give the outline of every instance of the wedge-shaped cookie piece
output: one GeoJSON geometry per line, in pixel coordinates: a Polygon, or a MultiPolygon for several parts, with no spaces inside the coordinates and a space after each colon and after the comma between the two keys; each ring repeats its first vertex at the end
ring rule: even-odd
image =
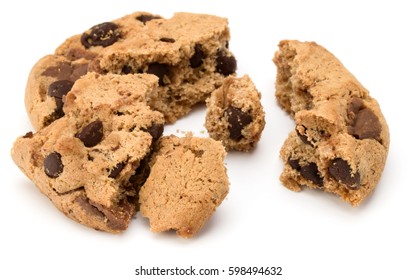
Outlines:
{"type": "Polygon", "coordinates": [[[138,207],[137,202],[138,190],[147,174],[146,162],[152,147],[152,143],[160,137],[163,131],[163,115],[151,109],[139,99],[155,89],[157,80],[153,75],[111,75],[101,76],[95,73],[90,73],[77,81],[64,99],[65,116],[57,120],[35,133],[29,133],[17,139],[12,149],[12,157],[16,164],[55,205],[63,213],[77,222],[96,229],[115,233],[125,230],[138,207]]]}
{"type": "Polygon", "coordinates": [[[155,232],[167,231],[173,229],[179,236],[187,238],[194,236],[203,226],[223,200],[229,191],[229,183],[224,162],[226,152],[221,143],[209,138],[184,137],[180,138],[173,136],[159,138],[155,152],[152,157],[150,175],[140,191],[140,211],[143,217],[149,218],[151,230],[155,232]]]}
{"type": "Polygon", "coordinates": [[[276,85],[276,95],[279,105],[295,119],[296,127],[282,147],[280,154],[286,165],[280,177],[283,184],[290,189],[299,191],[305,186],[337,194],[344,200],[355,206],[359,205],[373,191],[381,177],[387,156],[389,145],[389,129],[378,104],[368,92],[342,64],[335,56],[322,47],[313,42],[283,41],[279,44],[280,49],[275,54],[274,61],[278,69],[276,85]]]}
{"type": "Polygon", "coordinates": [[[246,75],[240,78],[232,77],[227,77],[221,87],[214,91],[206,102],[207,108],[206,120],[205,125],[209,134],[213,139],[221,141],[227,150],[251,151],[260,139],[265,123],[265,117],[261,101],[261,95],[248,75],[246,75]]]}

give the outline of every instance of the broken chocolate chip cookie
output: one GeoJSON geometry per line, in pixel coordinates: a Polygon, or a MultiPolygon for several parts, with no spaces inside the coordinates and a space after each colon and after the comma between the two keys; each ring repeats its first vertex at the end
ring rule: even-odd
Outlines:
{"type": "Polygon", "coordinates": [[[294,118],[296,125],[295,130],[290,133],[281,150],[280,155],[286,165],[279,179],[288,188],[295,191],[299,191],[304,187],[323,190],[337,195],[354,206],[358,205],[373,192],[382,174],[386,160],[389,147],[389,130],[385,119],[376,100],[371,97],[368,92],[342,64],[335,56],[322,47],[313,42],[303,42],[286,40],[281,42],[273,60],[277,67],[276,95],[279,105],[294,118]]]}
{"type": "Polygon", "coordinates": [[[66,95],[63,107],[64,116],[35,133],[29,133],[15,141],[12,151],[12,157],[16,164],[55,205],[63,213],[77,222],[96,229],[116,233],[125,230],[128,226],[132,217],[138,210],[138,193],[146,175],[147,160],[154,144],[163,132],[164,118],[162,114],[149,108],[144,101],[147,95],[151,94],[156,90],[157,80],[156,76],[144,74],[116,75],[110,74],[103,76],[96,73],[88,73],[74,83],[66,95]]]}
{"type": "Polygon", "coordinates": [[[33,67],[29,77],[26,89],[26,108],[34,128],[39,129],[64,116],[62,109],[65,95],[71,88],[71,84],[88,72],[96,72],[102,74],[112,73],[121,75],[143,73],[154,74],[158,79],[158,90],[146,100],[150,107],[163,113],[167,122],[172,123],[189,112],[195,104],[204,102],[211,92],[220,86],[226,77],[235,74],[237,67],[237,61],[228,48],[230,37],[227,19],[211,15],[184,13],[177,13],[169,19],[143,12],[136,12],[115,20],[97,24],[79,34],[69,38],[57,48],[54,54],[46,56],[38,61],[33,67]]]}
{"type": "Polygon", "coordinates": [[[206,102],[207,106],[207,111],[205,125],[210,136],[214,139],[221,141],[227,150],[251,151],[260,138],[265,125],[265,116],[261,102],[261,95],[248,75],[246,75],[240,78],[232,77],[227,77],[221,87],[214,91],[206,102]]]}

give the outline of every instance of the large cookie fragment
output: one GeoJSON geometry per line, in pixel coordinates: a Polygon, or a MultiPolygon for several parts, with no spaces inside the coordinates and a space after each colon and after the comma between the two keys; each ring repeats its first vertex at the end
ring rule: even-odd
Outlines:
{"type": "Polygon", "coordinates": [[[91,65],[91,69],[100,73],[115,73],[119,74],[132,73],[148,73],[156,75],[159,80],[159,87],[156,95],[151,97],[148,104],[154,109],[163,112],[168,122],[173,122],[178,118],[188,113],[195,104],[205,101],[209,94],[222,84],[224,77],[234,74],[237,66],[235,58],[228,49],[228,44],[230,37],[227,19],[209,15],[182,13],[176,13],[171,19],[155,19],[147,22],[141,30],[121,43],[113,47],[104,49],[94,60],[91,65]]]}
{"type": "Polygon", "coordinates": [[[206,102],[207,108],[206,120],[205,125],[209,134],[213,139],[221,141],[225,147],[229,150],[249,151],[253,149],[256,143],[260,140],[261,134],[265,125],[265,115],[260,101],[261,95],[256,88],[250,77],[246,75],[241,78],[231,77],[226,78],[222,86],[213,92],[206,102]]]}
{"type": "Polygon", "coordinates": [[[137,202],[138,190],[143,181],[136,178],[145,176],[148,155],[151,151],[154,142],[162,135],[164,119],[163,115],[150,109],[145,103],[140,101],[145,96],[155,90],[157,79],[151,75],[128,75],[124,76],[112,75],[101,76],[95,73],[90,73],[75,82],[71,90],[66,96],[63,110],[66,115],[35,133],[29,133],[17,139],[12,150],[12,157],[16,164],[55,205],[59,209],[70,218],[89,227],[113,233],[125,230],[138,208],[137,202]]]}
{"type": "Polygon", "coordinates": [[[387,156],[389,145],[389,130],[378,103],[370,97],[368,92],[342,64],[339,60],[324,48],[312,42],[282,41],[273,59],[278,69],[276,85],[276,95],[279,105],[295,119],[296,127],[285,142],[280,153],[281,157],[285,162],[285,166],[280,178],[283,184],[290,189],[299,191],[305,186],[337,194],[344,200],[355,206],[359,205],[375,188],[381,176],[387,156]]]}
{"type": "Polygon", "coordinates": [[[155,232],[167,231],[172,229],[176,231],[179,236],[187,238],[195,235],[202,227],[221,203],[229,191],[229,183],[224,164],[225,150],[221,143],[212,139],[191,137],[180,138],[173,136],[160,138],[151,161],[151,172],[146,182],[140,190],[140,211],[143,217],[149,218],[151,230],[155,232]]]}
{"type": "Polygon", "coordinates": [[[32,123],[36,130],[44,127],[63,116],[62,107],[62,98],[67,92],[62,90],[59,95],[47,93],[53,83],[64,83],[67,89],[71,87],[66,83],[75,81],[88,72],[94,71],[103,74],[111,73],[118,74],[146,73],[155,75],[158,79],[158,90],[147,99],[148,105],[164,114],[166,121],[172,123],[178,118],[188,113],[195,104],[204,102],[210,93],[221,85],[225,77],[235,73],[237,66],[236,60],[228,48],[230,37],[227,19],[209,15],[185,13],[177,13],[169,19],[143,12],[137,12],[112,21],[101,23],[94,26],[82,33],[71,37],[58,47],[53,55],[49,55],[38,61],[33,68],[29,77],[26,90],[26,107],[32,123]]]}

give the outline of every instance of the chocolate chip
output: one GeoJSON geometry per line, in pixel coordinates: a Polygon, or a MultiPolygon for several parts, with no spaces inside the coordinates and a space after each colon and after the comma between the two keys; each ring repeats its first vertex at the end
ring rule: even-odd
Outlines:
{"type": "Polygon", "coordinates": [[[311,181],[320,187],[324,186],[323,185],[323,178],[322,178],[318,169],[316,163],[312,162],[300,168],[300,174],[306,179],[311,181]]]}
{"type": "Polygon", "coordinates": [[[105,22],[100,24],[99,24],[92,27],[86,32],[82,34],[81,38],[81,42],[84,47],[88,49],[93,46],[100,46],[105,47],[109,46],[113,44],[121,38],[120,32],[118,29],[118,25],[112,22],[105,22]]]}
{"type": "Polygon", "coordinates": [[[67,80],[59,80],[50,84],[48,88],[48,95],[57,98],[62,99],[64,95],[65,95],[71,90],[74,83],[74,82],[67,80]]]}
{"type": "Polygon", "coordinates": [[[296,129],[296,132],[298,136],[301,140],[304,143],[310,145],[311,145],[313,144],[309,141],[307,136],[302,134],[296,129]]]}
{"type": "Polygon", "coordinates": [[[378,118],[373,111],[366,107],[362,99],[354,96],[351,100],[348,106],[347,112],[348,122],[348,133],[358,139],[374,139],[378,140],[380,136],[382,127],[378,118]]]}
{"type": "Polygon", "coordinates": [[[124,74],[129,74],[133,73],[133,70],[131,66],[127,65],[126,65],[122,67],[121,72],[124,74]]]}
{"type": "Polygon", "coordinates": [[[353,119],[354,119],[356,114],[362,109],[364,108],[364,104],[362,99],[360,98],[355,97],[353,98],[352,98],[348,106],[348,115],[353,119]]]}
{"type": "Polygon", "coordinates": [[[42,73],[43,76],[53,77],[58,79],[59,80],[65,80],[74,81],[78,79],[82,76],[86,74],[88,70],[88,63],[74,64],[73,64],[66,62],[60,62],[55,65],[56,66],[51,66],[45,69],[42,73]]]}
{"type": "Polygon", "coordinates": [[[216,71],[221,74],[225,76],[231,75],[231,74],[235,73],[237,66],[237,62],[233,55],[227,57],[227,53],[223,50],[218,50],[217,52],[216,65],[216,71]]]}
{"type": "Polygon", "coordinates": [[[196,68],[202,65],[203,61],[203,60],[205,57],[205,55],[200,44],[196,44],[194,48],[194,53],[192,57],[191,57],[189,61],[192,68],[196,68]]]}
{"type": "Polygon", "coordinates": [[[32,138],[34,134],[32,133],[34,132],[30,131],[26,133],[23,137],[24,138],[32,138]]]}
{"type": "Polygon", "coordinates": [[[336,180],[346,185],[347,185],[348,188],[356,190],[360,187],[360,175],[358,172],[353,174],[351,169],[350,166],[347,161],[341,158],[336,158],[332,160],[331,161],[328,168],[328,170],[329,174],[336,180]]]}
{"type": "Polygon", "coordinates": [[[164,128],[163,124],[161,124],[153,123],[151,126],[143,130],[147,132],[152,136],[153,140],[154,141],[160,138],[163,133],[164,129],[164,128]]]}
{"type": "Polygon", "coordinates": [[[228,128],[230,136],[230,138],[234,140],[238,140],[242,138],[242,129],[253,121],[252,117],[249,113],[245,112],[244,113],[241,109],[231,106],[226,110],[226,114],[228,117],[228,121],[229,125],[228,128]]]}
{"type": "Polygon", "coordinates": [[[298,159],[293,159],[289,158],[288,160],[288,164],[294,169],[298,171],[300,171],[301,167],[298,159]]]}
{"type": "Polygon", "coordinates": [[[56,106],[55,112],[53,114],[53,118],[54,120],[64,116],[63,107],[64,103],[63,101],[63,97],[71,90],[74,83],[74,82],[67,80],[59,80],[50,84],[48,88],[48,95],[52,97],[54,97],[56,106]]]}
{"type": "Polygon", "coordinates": [[[368,108],[364,108],[355,115],[355,119],[353,125],[348,128],[348,132],[356,138],[359,139],[379,139],[381,131],[381,125],[377,116],[368,108]]]}
{"type": "Polygon", "coordinates": [[[51,66],[45,69],[42,73],[43,76],[54,77],[60,80],[68,80],[72,73],[72,68],[70,63],[66,62],[61,62],[54,66],[51,66]]]}
{"type": "Polygon", "coordinates": [[[175,39],[166,37],[162,37],[161,39],[160,37],[160,41],[168,43],[174,43],[175,41],[175,39]]]}
{"type": "Polygon", "coordinates": [[[136,169],[134,174],[129,178],[129,182],[133,187],[137,189],[143,185],[148,177],[150,173],[150,167],[148,163],[152,154],[150,150],[145,157],[141,159],[139,165],[136,169]]]}
{"type": "Polygon", "coordinates": [[[64,166],[61,159],[61,155],[57,152],[53,152],[44,158],[44,171],[48,177],[55,178],[59,177],[59,176],[63,171],[64,166]]]}
{"type": "Polygon", "coordinates": [[[109,175],[108,176],[109,178],[113,178],[113,179],[117,178],[117,177],[120,173],[124,167],[125,165],[125,163],[123,162],[119,162],[121,163],[117,163],[111,170],[109,175]]]}
{"type": "Polygon", "coordinates": [[[104,215],[98,208],[91,204],[89,199],[85,197],[77,197],[75,200],[75,202],[79,204],[88,214],[101,217],[104,217],[104,215]]]}
{"type": "Polygon", "coordinates": [[[72,72],[70,78],[70,79],[75,81],[76,80],[80,78],[81,76],[85,75],[88,71],[88,63],[84,63],[82,64],[77,64],[72,66],[72,72]]]}
{"type": "Polygon", "coordinates": [[[90,123],[86,126],[79,132],[75,135],[75,137],[80,139],[86,147],[92,147],[96,145],[102,140],[103,136],[103,124],[101,121],[97,120],[90,123]]]}
{"type": "Polygon", "coordinates": [[[153,63],[152,63],[148,65],[147,73],[150,74],[156,75],[159,79],[159,85],[162,86],[164,85],[164,81],[163,80],[164,76],[168,74],[169,70],[169,68],[167,64],[153,63]]]}
{"type": "Polygon", "coordinates": [[[141,15],[135,18],[140,21],[145,24],[147,24],[145,23],[154,19],[161,19],[161,17],[160,16],[150,15],[141,15]]]}
{"type": "Polygon", "coordinates": [[[129,203],[127,199],[124,199],[118,203],[118,205],[112,208],[109,208],[97,203],[90,201],[89,202],[92,206],[97,208],[97,210],[104,214],[106,218],[106,222],[108,227],[114,230],[118,231],[127,229],[128,225],[133,214],[136,208],[130,203],[129,203]]]}

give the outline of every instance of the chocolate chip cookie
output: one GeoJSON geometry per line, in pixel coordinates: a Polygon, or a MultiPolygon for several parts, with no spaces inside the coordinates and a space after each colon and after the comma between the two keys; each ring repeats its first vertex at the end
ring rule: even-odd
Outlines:
{"type": "Polygon", "coordinates": [[[151,168],[150,175],[140,191],[140,211],[143,217],[149,218],[151,230],[157,232],[175,230],[178,235],[186,238],[194,236],[203,226],[223,200],[229,191],[229,183],[224,164],[225,150],[221,143],[210,138],[184,137],[169,136],[161,137],[157,144],[155,152],[150,162],[151,168]]]}
{"type": "Polygon", "coordinates": [[[134,73],[146,73],[155,75],[158,79],[158,90],[148,97],[147,104],[152,108],[163,113],[167,122],[172,123],[178,118],[188,113],[195,104],[204,102],[211,92],[222,84],[224,78],[235,73],[237,65],[236,60],[228,48],[230,36],[227,19],[209,15],[185,13],[177,13],[169,19],[143,12],[137,12],[115,20],[95,25],[81,34],[72,36],[56,49],[55,53],[42,58],[32,69],[26,88],[26,107],[32,123],[36,130],[48,125],[55,120],[63,116],[61,97],[70,89],[73,82],[86,73],[91,71],[103,74],[111,73],[123,75],[134,73]]]}
{"type": "Polygon", "coordinates": [[[213,139],[220,140],[228,150],[250,151],[260,139],[265,123],[265,115],[260,101],[261,97],[260,93],[256,88],[249,76],[246,75],[240,78],[232,77],[227,77],[221,87],[214,91],[206,102],[207,108],[206,120],[205,125],[209,134],[213,139]]]}
{"type": "Polygon", "coordinates": [[[104,76],[95,73],[89,73],[76,81],[64,95],[58,94],[61,89],[57,87],[56,93],[52,96],[57,104],[61,102],[64,115],[36,133],[29,133],[17,139],[12,149],[12,157],[16,164],[55,205],[63,213],[77,222],[96,229],[115,233],[125,230],[138,208],[138,191],[147,176],[147,160],[151,152],[153,144],[163,133],[164,116],[160,113],[152,110],[143,102],[144,98],[156,90],[158,79],[153,75],[142,74],[118,75],[109,74],[104,76]]]}
{"type": "Polygon", "coordinates": [[[279,105],[295,119],[296,129],[290,133],[281,150],[280,154],[285,164],[280,180],[288,188],[295,191],[299,191],[304,187],[323,190],[337,195],[355,207],[371,194],[381,177],[387,156],[389,145],[389,132],[387,124],[376,100],[371,97],[368,92],[334,55],[322,47],[313,42],[303,42],[286,40],[281,42],[273,60],[277,67],[276,95],[279,105]]]}

